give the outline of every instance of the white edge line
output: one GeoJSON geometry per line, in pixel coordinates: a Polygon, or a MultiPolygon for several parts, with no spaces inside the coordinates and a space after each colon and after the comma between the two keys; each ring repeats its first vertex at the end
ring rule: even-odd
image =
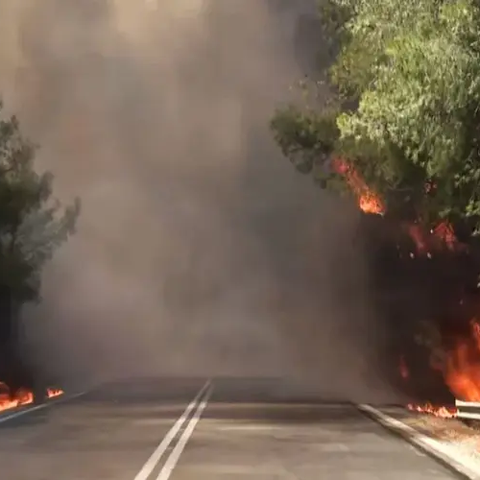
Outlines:
{"type": "Polygon", "coordinates": [[[0,416],[0,423],[3,423],[14,418],[42,409],[47,408],[53,405],[75,399],[86,394],[89,391],[83,391],[78,393],[69,395],[68,396],[64,395],[58,397],[50,400],[48,400],[44,403],[38,405],[32,406],[25,405],[21,410],[18,410],[10,414],[5,413],[5,415],[0,416]]]}
{"type": "Polygon", "coordinates": [[[136,475],[134,480],[147,480],[150,475],[173,440],[193,409],[197,406],[201,398],[211,383],[209,379],[203,386],[178,419],[165,436],[161,442],[145,463],[137,475],[136,475]]]}
{"type": "Polygon", "coordinates": [[[356,407],[364,413],[368,414],[385,427],[399,434],[406,440],[427,453],[449,467],[462,476],[472,480],[480,480],[480,470],[479,466],[465,458],[461,460],[454,458],[448,448],[442,443],[419,432],[413,428],[367,404],[360,404],[356,407]]]}
{"type": "Polygon", "coordinates": [[[168,480],[176,466],[184,449],[193,433],[196,426],[199,421],[202,414],[207,405],[213,390],[211,387],[203,399],[174,448],[167,459],[156,480],[168,480]]]}

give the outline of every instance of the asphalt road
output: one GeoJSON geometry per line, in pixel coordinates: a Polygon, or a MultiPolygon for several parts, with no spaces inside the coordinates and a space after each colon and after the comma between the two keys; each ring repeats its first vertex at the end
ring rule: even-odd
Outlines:
{"type": "Polygon", "coordinates": [[[207,384],[202,380],[142,380],[106,385],[79,398],[49,406],[0,423],[0,478],[8,480],[229,480],[364,480],[383,479],[397,480],[453,479],[453,474],[360,412],[353,404],[320,401],[306,403],[285,394],[279,381],[215,380],[207,384]]]}

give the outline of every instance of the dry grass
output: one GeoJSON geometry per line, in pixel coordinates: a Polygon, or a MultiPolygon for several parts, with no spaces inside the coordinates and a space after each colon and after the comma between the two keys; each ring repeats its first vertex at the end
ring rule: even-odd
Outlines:
{"type": "Polygon", "coordinates": [[[479,463],[480,467],[480,429],[478,425],[468,425],[458,419],[449,419],[436,417],[432,415],[412,412],[399,408],[384,408],[383,412],[409,426],[419,432],[442,443],[451,447],[453,453],[458,453],[458,457],[466,457],[479,463]]]}

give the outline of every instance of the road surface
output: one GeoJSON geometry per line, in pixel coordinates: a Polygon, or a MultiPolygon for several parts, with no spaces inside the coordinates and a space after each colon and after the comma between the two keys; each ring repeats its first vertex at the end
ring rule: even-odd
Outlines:
{"type": "Polygon", "coordinates": [[[347,480],[387,479],[392,480],[443,480],[456,478],[448,470],[360,412],[354,405],[343,403],[302,402],[288,397],[282,390],[281,383],[273,381],[233,380],[158,380],[111,383],[76,399],[52,405],[0,423],[0,468],[2,479],[15,480],[314,480],[322,479],[347,480]]]}

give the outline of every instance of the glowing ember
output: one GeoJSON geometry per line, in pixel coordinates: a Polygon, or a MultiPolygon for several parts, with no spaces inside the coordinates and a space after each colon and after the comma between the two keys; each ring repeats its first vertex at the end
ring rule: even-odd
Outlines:
{"type": "Polygon", "coordinates": [[[455,234],[452,226],[448,222],[444,221],[439,224],[433,231],[432,234],[438,239],[445,245],[446,245],[449,250],[455,250],[460,248],[460,245],[455,234]]]}
{"type": "Polygon", "coordinates": [[[428,232],[418,223],[408,224],[404,226],[410,237],[416,246],[417,255],[425,255],[429,258],[432,258],[431,250],[442,250],[446,248],[451,251],[465,251],[467,246],[459,242],[454,232],[453,228],[448,222],[444,221],[428,232]]]}
{"type": "MultiPolygon", "coordinates": [[[[422,405],[420,405],[411,403],[407,404],[406,408],[411,411],[428,414],[443,418],[454,418],[457,413],[457,409],[454,407],[439,406],[435,406],[428,402],[422,405]]],[[[402,355],[400,358],[399,368],[399,372],[402,379],[407,380],[410,376],[408,368],[405,361],[405,357],[402,355]]]]}
{"type": "Polygon", "coordinates": [[[367,185],[352,165],[341,159],[337,158],[333,162],[333,167],[336,172],[344,176],[349,186],[357,197],[359,208],[366,213],[379,214],[381,215],[385,213],[385,207],[382,201],[367,185]]]}
{"type": "Polygon", "coordinates": [[[433,182],[429,181],[424,186],[424,191],[427,195],[435,191],[436,190],[436,186],[433,182]]]}
{"type": "Polygon", "coordinates": [[[409,377],[409,371],[405,361],[404,355],[400,357],[399,368],[399,372],[402,379],[407,380],[409,377]]]}
{"type": "Polygon", "coordinates": [[[50,398],[58,397],[64,393],[64,391],[60,389],[48,388],[47,391],[47,397],[50,398]]]}
{"type": "Polygon", "coordinates": [[[433,230],[432,234],[441,246],[446,246],[450,251],[455,252],[464,252],[468,250],[468,245],[460,242],[454,232],[452,225],[446,221],[444,221],[436,226],[433,230]]]}
{"type": "Polygon", "coordinates": [[[428,249],[427,244],[427,239],[425,234],[421,227],[417,224],[411,224],[407,226],[407,230],[409,235],[413,241],[416,247],[417,254],[423,254],[427,253],[428,249]]]}
{"type": "Polygon", "coordinates": [[[457,409],[454,407],[439,406],[435,406],[430,403],[427,403],[423,405],[408,404],[407,407],[408,410],[422,413],[430,414],[438,417],[445,418],[454,418],[457,413],[457,409]]]}

